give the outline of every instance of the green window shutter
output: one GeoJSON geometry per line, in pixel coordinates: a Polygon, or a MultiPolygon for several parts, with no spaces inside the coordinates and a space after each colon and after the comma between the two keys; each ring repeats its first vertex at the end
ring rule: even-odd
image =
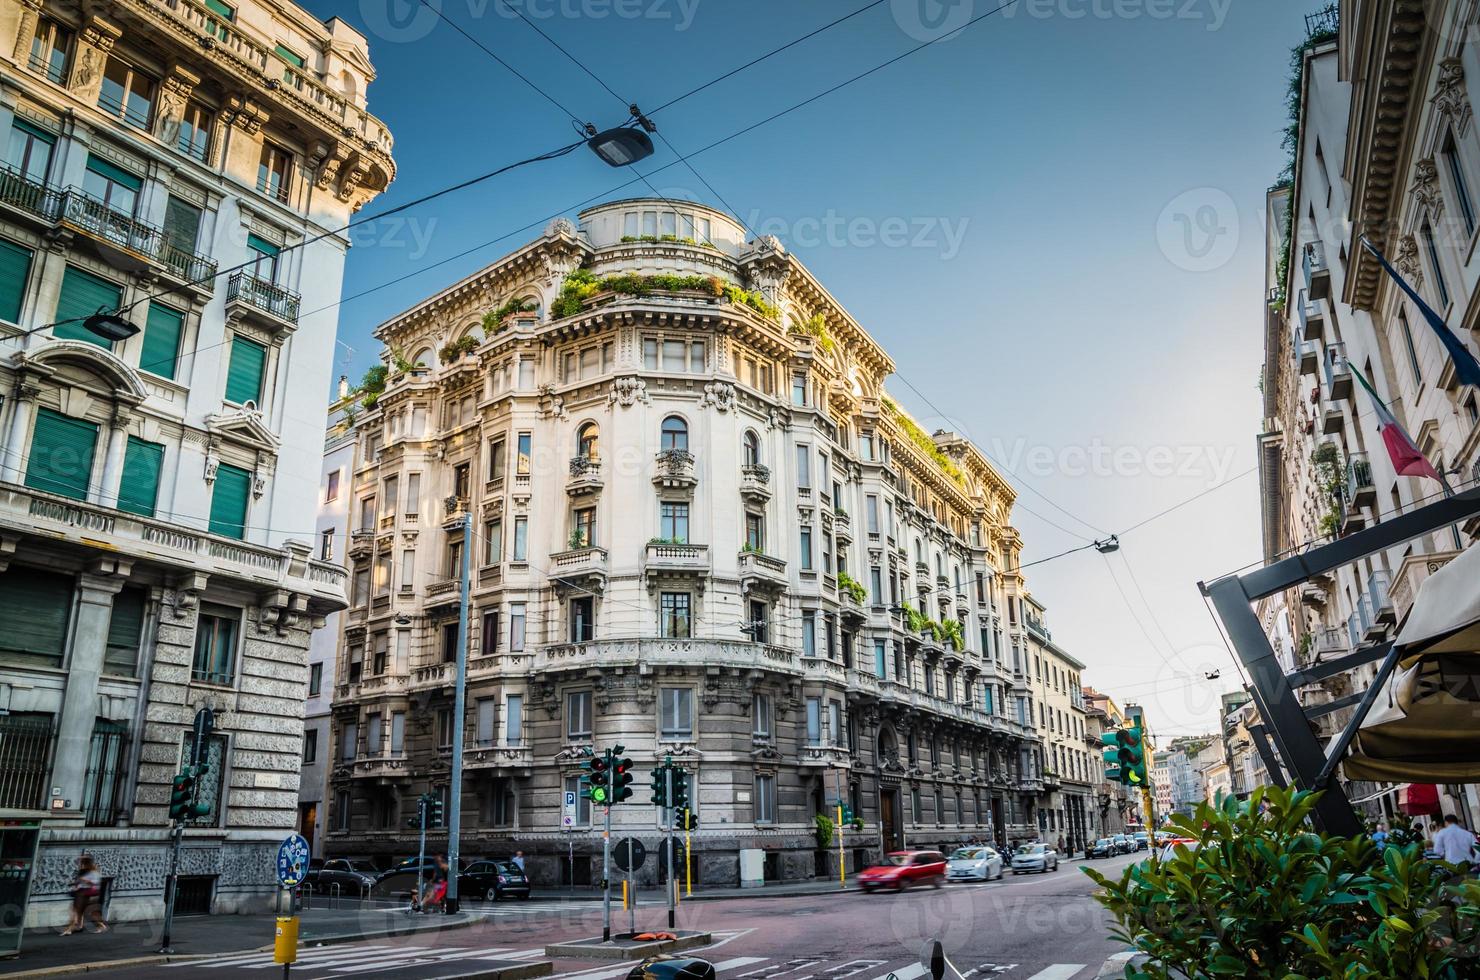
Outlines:
{"type": "Polygon", "coordinates": [[[33,254],[31,250],[0,238],[0,318],[13,323],[18,323],[29,276],[33,254]]]}
{"type": "Polygon", "coordinates": [[[237,539],[244,537],[246,515],[251,483],[251,474],[246,469],[223,463],[218,467],[211,504],[209,529],[212,533],[237,539]]]}
{"type": "Polygon", "coordinates": [[[139,661],[147,597],[146,589],[135,586],[126,586],[114,597],[105,649],[104,673],[122,676],[135,676],[139,661]]]}
{"type": "Polygon", "coordinates": [[[46,408],[39,408],[35,422],[31,446],[27,461],[25,486],[79,500],[85,499],[92,468],[98,433],[97,424],[69,417],[46,408]]]}
{"type": "Polygon", "coordinates": [[[151,302],[146,322],[143,344],[139,365],[140,369],[171,380],[175,377],[177,359],[179,354],[184,314],[155,302],[151,302]]]}
{"type": "Polygon", "coordinates": [[[56,138],[55,134],[20,118],[14,118],[13,123],[14,128],[31,135],[50,145],[54,145],[56,138]]]}
{"type": "Polygon", "coordinates": [[[277,256],[281,250],[279,246],[260,237],[254,234],[248,234],[248,247],[252,250],[269,257],[277,256]]]}
{"type": "Polygon", "coordinates": [[[148,517],[154,517],[160,478],[164,446],[129,436],[127,440],[118,504],[120,510],[148,517]]]}
{"type": "Polygon", "coordinates": [[[202,213],[200,208],[171,195],[167,201],[164,228],[165,237],[169,243],[184,251],[194,252],[198,242],[202,213]]]}
{"type": "Polygon", "coordinates": [[[228,20],[234,19],[234,8],[218,0],[205,0],[205,4],[206,8],[228,20]]]}
{"type": "Polygon", "coordinates": [[[262,345],[241,337],[234,337],[232,347],[225,393],[225,400],[242,405],[249,400],[260,403],[267,349],[262,345]]]}
{"type": "Polygon", "coordinates": [[[277,55],[290,64],[298,68],[303,68],[305,64],[305,60],[303,56],[299,55],[282,45],[277,45],[275,49],[277,55]]]}
{"type": "Polygon", "coordinates": [[[106,160],[89,154],[86,168],[114,182],[137,192],[141,191],[143,183],[142,178],[119,167],[106,160]]]}
{"type": "Polygon", "coordinates": [[[23,663],[59,668],[63,665],[72,603],[73,581],[71,577],[35,568],[25,568],[12,563],[6,572],[0,574],[0,652],[6,664],[23,663]]]}
{"type": "Polygon", "coordinates": [[[65,270],[54,320],[58,325],[52,330],[57,339],[83,340],[111,350],[111,343],[85,329],[82,320],[103,308],[116,311],[121,305],[121,287],[109,281],[69,265],[65,270]]]}

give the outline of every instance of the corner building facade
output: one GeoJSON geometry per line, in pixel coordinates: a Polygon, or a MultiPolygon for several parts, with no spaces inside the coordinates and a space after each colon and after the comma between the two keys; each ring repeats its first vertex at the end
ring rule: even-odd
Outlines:
{"type": "Polygon", "coordinates": [[[328,854],[386,856],[415,851],[406,823],[421,792],[447,793],[453,723],[466,725],[462,854],[506,854],[521,847],[537,884],[600,878],[600,814],[579,803],[572,830],[562,830],[564,793],[578,791],[582,750],[624,744],[638,771],[633,801],[613,809],[618,834],[654,835],[658,813],[647,803],[646,770],[669,756],[686,768],[701,826],[694,838],[696,877],[707,883],[737,882],[740,850],[761,849],[768,880],[836,873],[837,847],[818,849],[814,821],[841,792],[863,821],[843,838],[850,867],[890,848],[990,837],[1001,842],[1036,837],[1043,762],[1026,666],[1027,629],[1011,488],[971,444],[949,432],[926,433],[884,393],[891,359],[776,239],[748,242],[730,218],[702,206],[636,199],[605,204],[552,223],[542,237],[377,328],[390,370],[385,386],[358,397],[350,550],[352,585],[337,673],[328,854]],[[462,513],[472,514],[472,606],[465,719],[452,719],[462,513]]]}

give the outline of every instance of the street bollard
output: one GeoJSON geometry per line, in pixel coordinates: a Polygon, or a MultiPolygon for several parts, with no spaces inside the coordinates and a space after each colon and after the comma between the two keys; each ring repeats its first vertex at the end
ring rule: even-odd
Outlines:
{"type": "Polygon", "coordinates": [[[284,978],[289,977],[291,964],[296,962],[298,943],[299,919],[296,915],[277,917],[274,947],[274,962],[282,964],[284,978]]]}

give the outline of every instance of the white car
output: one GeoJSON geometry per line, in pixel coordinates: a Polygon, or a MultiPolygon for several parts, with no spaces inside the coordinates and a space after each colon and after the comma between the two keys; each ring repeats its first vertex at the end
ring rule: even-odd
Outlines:
{"type": "Polygon", "coordinates": [[[1003,861],[1001,855],[993,848],[983,845],[961,847],[952,852],[948,859],[947,874],[947,881],[966,881],[973,880],[986,881],[1003,878],[1003,861]]]}
{"type": "Polygon", "coordinates": [[[1030,843],[1021,845],[1013,855],[1011,861],[1012,870],[1015,875],[1027,872],[1038,872],[1045,873],[1058,870],[1058,854],[1044,843],[1030,843]]]}

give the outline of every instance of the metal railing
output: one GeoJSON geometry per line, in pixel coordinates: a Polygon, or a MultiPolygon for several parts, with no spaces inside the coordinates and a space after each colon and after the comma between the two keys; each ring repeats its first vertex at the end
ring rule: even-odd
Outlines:
{"type": "Polygon", "coordinates": [[[61,220],[78,228],[92,236],[124,249],[151,258],[158,257],[163,241],[161,230],[114,209],[103,203],[73,188],[62,193],[61,220]]]}
{"type": "Polygon", "coordinates": [[[1347,459],[1345,490],[1345,497],[1348,502],[1354,501],[1359,491],[1373,488],[1373,472],[1366,451],[1351,453],[1347,459]]]}
{"type": "Polygon", "coordinates": [[[1302,261],[1306,282],[1308,287],[1316,274],[1328,272],[1324,250],[1324,245],[1320,242],[1307,242],[1303,248],[1302,261]]]}
{"type": "Polygon", "coordinates": [[[200,255],[172,243],[164,242],[160,254],[160,261],[181,278],[208,287],[213,283],[218,267],[217,262],[210,258],[200,255]]]}
{"type": "Polygon", "coordinates": [[[1344,343],[1337,342],[1327,345],[1324,360],[1324,371],[1328,394],[1330,393],[1336,380],[1341,376],[1350,376],[1350,369],[1344,351],[1344,343]]]}
{"type": "Polygon", "coordinates": [[[1307,39],[1325,38],[1336,33],[1339,29],[1339,4],[1332,3],[1323,9],[1305,16],[1305,22],[1307,33],[1307,39]]]}
{"type": "Polygon", "coordinates": [[[55,221],[60,211],[61,193],[41,182],[27,177],[10,166],[0,168],[0,203],[13,206],[49,221],[55,221]]]}
{"type": "Polygon", "coordinates": [[[28,62],[31,69],[41,74],[50,81],[56,84],[65,84],[67,69],[67,58],[63,58],[60,63],[55,63],[46,58],[40,57],[33,52],[29,57],[28,62]]]}
{"type": "Polygon", "coordinates": [[[40,810],[44,808],[49,779],[49,758],[54,729],[51,715],[12,714],[0,716],[0,809],[40,810]]]}
{"type": "Polygon", "coordinates": [[[237,272],[228,279],[227,302],[237,301],[277,317],[282,320],[296,324],[299,316],[300,298],[298,294],[275,284],[243,272],[237,272]]]}

